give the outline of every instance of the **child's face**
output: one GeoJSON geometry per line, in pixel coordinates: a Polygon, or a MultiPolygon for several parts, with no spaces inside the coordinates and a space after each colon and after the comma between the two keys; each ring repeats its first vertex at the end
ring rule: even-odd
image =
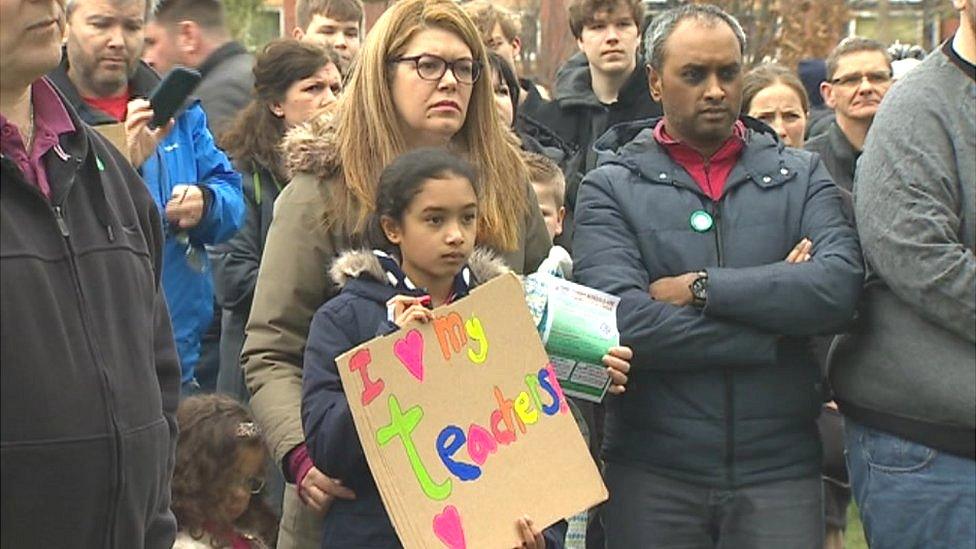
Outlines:
{"type": "Polygon", "coordinates": [[[333,19],[322,14],[315,14],[306,29],[295,28],[294,38],[304,40],[333,48],[340,56],[343,74],[347,73],[352,62],[358,53],[361,45],[360,28],[359,20],[342,21],[333,19]]]}
{"type": "Polygon", "coordinates": [[[234,483],[230,487],[223,501],[219,512],[222,519],[229,523],[236,521],[247,509],[253,495],[252,490],[257,489],[263,485],[266,463],[266,455],[263,447],[245,447],[241,452],[235,465],[234,483]]]}
{"type": "Polygon", "coordinates": [[[471,183],[465,178],[451,174],[443,179],[429,179],[422,184],[420,192],[415,195],[399,222],[388,217],[383,217],[383,227],[389,241],[399,247],[405,272],[418,284],[429,284],[453,278],[466,263],[474,248],[477,231],[477,197],[471,183]]]}
{"type": "Polygon", "coordinates": [[[565,214],[565,208],[557,204],[555,194],[552,189],[553,183],[548,184],[533,182],[532,185],[536,193],[540,209],[542,214],[551,239],[561,234],[563,230],[563,221],[565,214]]]}

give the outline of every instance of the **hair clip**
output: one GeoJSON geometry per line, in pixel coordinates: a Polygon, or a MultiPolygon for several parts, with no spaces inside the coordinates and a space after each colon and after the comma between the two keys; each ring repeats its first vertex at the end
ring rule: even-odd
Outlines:
{"type": "Polygon", "coordinates": [[[253,422],[242,422],[237,425],[236,432],[236,436],[239,438],[253,438],[259,436],[260,431],[257,425],[253,422]]]}

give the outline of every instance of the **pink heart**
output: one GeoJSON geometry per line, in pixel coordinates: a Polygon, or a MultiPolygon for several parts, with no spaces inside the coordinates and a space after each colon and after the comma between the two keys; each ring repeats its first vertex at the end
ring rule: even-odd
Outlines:
{"type": "Polygon", "coordinates": [[[462,527],[460,515],[455,507],[451,505],[445,507],[442,513],[434,516],[433,521],[433,530],[438,538],[450,549],[466,549],[466,544],[462,527]]]}
{"type": "Polygon", "coordinates": [[[397,340],[394,345],[394,353],[409,372],[412,375],[419,381],[423,381],[424,372],[423,357],[424,342],[422,334],[417,329],[411,329],[404,338],[397,340]]]}

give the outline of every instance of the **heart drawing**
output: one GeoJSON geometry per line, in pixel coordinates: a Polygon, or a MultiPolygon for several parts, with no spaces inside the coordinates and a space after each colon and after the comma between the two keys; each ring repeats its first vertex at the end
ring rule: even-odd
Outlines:
{"type": "Polygon", "coordinates": [[[438,538],[450,549],[465,549],[466,545],[460,516],[456,508],[452,505],[445,507],[441,513],[434,516],[433,521],[433,530],[438,538]]]}
{"type": "Polygon", "coordinates": [[[407,333],[405,337],[396,341],[393,349],[396,356],[405,367],[411,375],[419,381],[423,381],[424,371],[423,356],[424,342],[422,334],[417,329],[412,329],[407,333]]]}

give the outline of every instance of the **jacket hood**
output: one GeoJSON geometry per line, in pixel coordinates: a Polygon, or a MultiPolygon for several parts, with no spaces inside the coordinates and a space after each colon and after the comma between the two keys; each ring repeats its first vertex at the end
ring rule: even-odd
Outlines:
{"type": "MultiPolygon", "coordinates": [[[[340,289],[353,280],[365,280],[385,285],[389,284],[386,273],[375,253],[370,250],[361,249],[347,251],[339,255],[333,263],[330,269],[330,276],[340,289]]],[[[474,279],[471,286],[483,283],[510,271],[507,265],[491,251],[485,248],[476,248],[468,260],[468,265],[474,279]]]]}
{"type": "Polygon", "coordinates": [[[320,179],[325,179],[333,175],[338,171],[341,164],[336,136],[336,122],[334,114],[330,109],[317,115],[310,120],[290,130],[283,139],[281,146],[286,169],[293,175],[302,172],[311,174],[320,179]]]}
{"type": "MultiPolygon", "coordinates": [[[[658,158],[658,154],[666,154],[658,147],[653,135],[653,129],[662,118],[658,117],[617,124],[606,131],[594,144],[598,157],[597,166],[608,164],[615,164],[623,166],[647,179],[658,180],[660,176],[659,169],[661,165],[658,158]],[[656,154],[647,154],[653,150],[656,154]]],[[[774,130],[759,120],[744,115],[739,118],[747,128],[746,143],[753,154],[762,154],[759,161],[781,163],[780,154],[785,146],[778,138],[774,130]]],[[[768,171],[772,169],[765,166],[761,171],[768,171]]]]}
{"type": "MultiPolygon", "coordinates": [[[[600,108],[604,106],[595,95],[592,88],[592,81],[588,61],[582,53],[576,53],[557,71],[555,91],[555,101],[562,107],[585,107],[600,108]]],[[[634,70],[621,89],[618,96],[618,103],[629,104],[635,101],[650,101],[650,96],[647,90],[647,79],[642,70],[643,60],[638,57],[634,70]]]]}
{"type": "Polygon", "coordinates": [[[586,57],[581,53],[576,53],[557,71],[555,90],[555,100],[562,104],[566,102],[574,104],[585,104],[600,105],[592,90],[592,82],[586,57]]]}

